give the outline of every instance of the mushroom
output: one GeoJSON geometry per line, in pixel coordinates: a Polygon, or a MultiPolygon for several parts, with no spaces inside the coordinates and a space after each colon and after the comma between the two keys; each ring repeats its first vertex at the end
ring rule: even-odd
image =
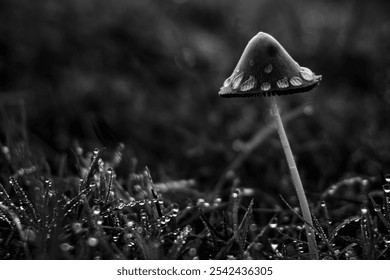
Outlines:
{"type": "Polygon", "coordinates": [[[322,75],[316,75],[308,68],[299,66],[281,45],[277,40],[267,33],[260,32],[250,40],[231,76],[225,80],[219,92],[220,97],[240,97],[269,96],[269,104],[278,132],[291,174],[293,184],[296,191],[304,220],[310,225],[305,227],[308,241],[310,258],[314,259],[318,258],[312,219],[308,203],[290,146],[278,109],[275,94],[279,96],[309,91],[319,84],[322,78],[322,75]]]}

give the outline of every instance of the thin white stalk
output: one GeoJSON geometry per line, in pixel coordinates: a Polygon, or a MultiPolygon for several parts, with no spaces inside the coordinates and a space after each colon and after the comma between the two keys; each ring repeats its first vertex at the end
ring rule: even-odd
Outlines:
{"type": "MultiPolygon", "coordinates": [[[[287,161],[291,175],[293,184],[295,188],[302,213],[303,217],[307,223],[313,226],[310,209],[298,171],[292,152],[281,118],[279,112],[275,96],[270,96],[270,104],[271,112],[275,122],[277,129],[282,145],[287,161]]],[[[317,246],[316,247],[315,235],[313,229],[307,226],[305,226],[308,241],[310,258],[313,259],[318,259],[317,246]]]]}

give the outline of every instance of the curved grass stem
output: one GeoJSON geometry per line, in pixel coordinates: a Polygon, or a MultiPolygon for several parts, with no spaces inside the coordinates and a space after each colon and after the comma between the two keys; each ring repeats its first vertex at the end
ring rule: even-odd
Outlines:
{"type": "MultiPolygon", "coordinates": [[[[275,122],[277,129],[282,145],[287,161],[291,175],[293,184],[297,193],[298,199],[302,213],[303,217],[309,225],[313,226],[310,209],[308,203],[301,180],[298,171],[292,152],[281,118],[279,112],[275,96],[271,96],[269,104],[271,109],[271,112],[275,122]]],[[[309,227],[305,227],[308,241],[310,258],[313,259],[318,259],[317,246],[316,247],[315,235],[313,229],[309,227]]]]}

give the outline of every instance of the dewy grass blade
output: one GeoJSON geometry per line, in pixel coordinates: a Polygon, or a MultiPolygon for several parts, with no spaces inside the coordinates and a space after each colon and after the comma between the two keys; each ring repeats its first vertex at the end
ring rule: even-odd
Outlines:
{"type": "Polygon", "coordinates": [[[238,228],[238,230],[240,233],[240,239],[241,247],[244,248],[248,233],[250,224],[252,219],[254,199],[253,198],[250,202],[250,203],[238,228]]]}
{"type": "Polygon", "coordinates": [[[374,210],[383,224],[384,224],[387,229],[387,230],[390,234],[390,222],[388,221],[387,221],[382,212],[382,210],[379,204],[377,204],[372,196],[372,194],[368,194],[368,196],[374,208],[374,210]]]}
{"type": "Polygon", "coordinates": [[[37,224],[39,219],[36,213],[35,209],[33,205],[22,188],[14,177],[10,177],[9,180],[11,185],[15,191],[15,192],[20,204],[19,209],[23,212],[28,216],[32,218],[32,223],[33,221],[36,226],[37,224]]]}

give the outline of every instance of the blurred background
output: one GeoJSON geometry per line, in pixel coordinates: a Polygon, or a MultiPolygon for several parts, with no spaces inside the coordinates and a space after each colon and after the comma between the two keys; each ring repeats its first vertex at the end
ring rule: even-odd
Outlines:
{"type": "MultiPolygon", "coordinates": [[[[219,87],[231,73],[248,41],[261,30],[275,37],[298,63],[323,76],[323,82],[311,92],[278,98],[282,113],[299,112],[285,125],[304,184],[312,197],[342,177],[354,175],[378,176],[390,170],[390,3],[386,1],[348,1],[228,0],[168,0],[164,1],[106,0],[41,0],[32,2],[28,0],[0,0],[0,142],[5,146],[11,134],[14,142],[28,138],[29,145],[52,165],[52,172],[56,174],[56,162],[64,155],[70,157],[77,146],[86,151],[104,147],[110,152],[124,142],[127,163],[139,162],[135,168],[149,167],[155,181],[163,181],[196,178],[200,190],[213,189],[232,161],[240,154],[247,141],[272,123],[264,100],[260,98],[242,99],[223,99],[218,96],[219,87]]],[[[290,178],[277,134],[273,133],[257,146],[236,168],[241,184],[276,193],[290,192],[283,188],[290,178]]],[[[129,172],[125,164],[121,173],[129,172]]]]}

